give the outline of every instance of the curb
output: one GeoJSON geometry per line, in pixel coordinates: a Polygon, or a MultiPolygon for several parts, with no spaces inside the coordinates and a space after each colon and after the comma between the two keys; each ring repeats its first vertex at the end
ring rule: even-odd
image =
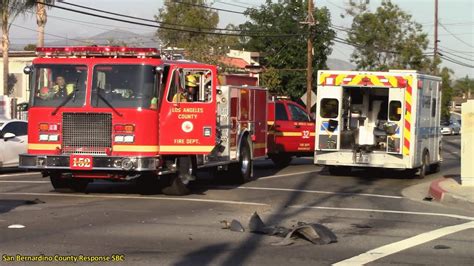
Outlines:
{"type": "Polygon", "coordinates": [[[446,192],[442,187],[441,189],[440,183],[446,180],[444,177],[435,180],[431,182],[429,189],[429,195],[434,199],[437,201],[442,201],[444,198],[446,192]]]}

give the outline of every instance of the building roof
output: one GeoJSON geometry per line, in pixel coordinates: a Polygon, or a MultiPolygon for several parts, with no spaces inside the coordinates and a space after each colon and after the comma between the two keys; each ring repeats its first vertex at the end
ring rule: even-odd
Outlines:
{"type": "Polygon", "coordinates": [[[244,59],[232,57],[221,57],[220,62],[231,67],[245,69],[245,68],[248,64],[244,59]]]}
{"type": "MultiPolygon", "coordinates": [[[[9,57],[36,57],[36,52],[34,51],[9,51],[9,57]]],[[[3,50],[2,52],[0,48],[0,53],[3,58],[3,50]]]]}

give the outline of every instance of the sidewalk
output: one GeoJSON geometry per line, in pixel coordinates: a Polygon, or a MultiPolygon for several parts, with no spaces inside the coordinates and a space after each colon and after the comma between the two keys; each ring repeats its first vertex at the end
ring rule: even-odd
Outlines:
{"type": "Polygon", "coordinates": [[[454,203],[467,203],[474,204],[474,186],[461,186],[460,181],[460,176],[446,176],[435,180],[431,182],[429,189],[429,194],[433,199],[441,202],[454,203]]]}

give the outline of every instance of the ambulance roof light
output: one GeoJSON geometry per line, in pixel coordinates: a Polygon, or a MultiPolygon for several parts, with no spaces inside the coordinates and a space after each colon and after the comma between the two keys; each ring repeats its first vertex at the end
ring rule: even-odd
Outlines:
{"type": "Polygon", "coordinates": [[[36,48],[36,55],[41,56],[101,56],[136,57],[159,57],[159,51],[155,48],[144,48],[138,47],[138,48],[115,46],[72,46],[70,47],[40,47],[36,48]]]}

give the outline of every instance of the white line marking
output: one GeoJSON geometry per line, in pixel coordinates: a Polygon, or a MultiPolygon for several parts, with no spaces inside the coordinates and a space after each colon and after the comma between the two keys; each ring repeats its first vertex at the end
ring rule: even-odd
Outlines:
{"type": "Polygon", "coordinates": [[[39,172],[25,172],[21,173],[6,174],[2,174],[1,173],[0,178],[11,177],[19,176],[23,176],[27,177],[36,176],[40,177],[41,175],[41,173],[39,172]]]}
{"type": "Polygon", "coordinates": [[[433,216],[437,216],[453,218],[468,220],[474,221],[474,217],[465,216],[452,214],[437,213],[421,212],[399,211],[395,210],[386,210],[368,209],[352,208],[330,207],[317,206],[295,205],[291,205],[293,206],[289,206],[289,208],[312,209],[333,210],[344,211],[348,211],[371,212],[385,213],[406,214],[416,215],[433,216]]]}
{"type": "MultiPolygon", "coordinates": [[[[289,189],[283,188],[261,187],[249,187],[245,186],[243,187],[237,187],[238,189],[259,190],[277,191],[298,192],[308,193],[321,194],[339,195],[352,196],[358,196],[375,197],[386,198],[399,199],[403,199],[405,198],[401,196],[397,196],[383,195],[378,194],[356,193],[349,193],[337,192],[325,191],[311,190],[289,189]]],[[[229,186],[225,188],[233,188],[229,186]]]]}
{"type": "Polygon", "coordinates": [[[372,262],[379,259],[415,246],[426,243],[444,236],[458,232],[464,230],[474,228],[474,221],[452,226],[445,227],[435,230],[423,233],[413,237],[389,244],[366,252],[359,255],[342,261],[332,265],[338,266],[349,265],[361,265],[372,262]]]}
{"type": "Polygon", "coordinates": [[[256,180],[263,180],[276,178],[290,176],[304,174],[315,173],[319,171],[320,170],[315,170],[311,171],[300,172],[284,174],[279,175],[275,175],[264,177],[257,178],[256,180]]]}
{"type": "Polygon", "coordinates": [[[0,180],[0,183],[33,183],[31,184],[36,183],[50,183],[50,181],[33,181],[17,180],[0,180]]]}
{"type": "Polygon", "coordinates": [[[5,193],[0,193],[0,195],[11,195],[34,196],[42,196],[65,197],[92,198],[117,199],[129,199],[152,200],[162,200],[177,201],[200,202],[204,202],[217,203],[239,205],[266,206],[270,206],[269,204],[252,202],[237,201],[219,200],[204,199],[192,198],[183,198],[175,197],[177,198],[167,197],[160,197],[138,196],[130,196],[108,195],[102,195],[80,194],[65,194],[43,193],[16,192],[3,192],[5,193]]]}

